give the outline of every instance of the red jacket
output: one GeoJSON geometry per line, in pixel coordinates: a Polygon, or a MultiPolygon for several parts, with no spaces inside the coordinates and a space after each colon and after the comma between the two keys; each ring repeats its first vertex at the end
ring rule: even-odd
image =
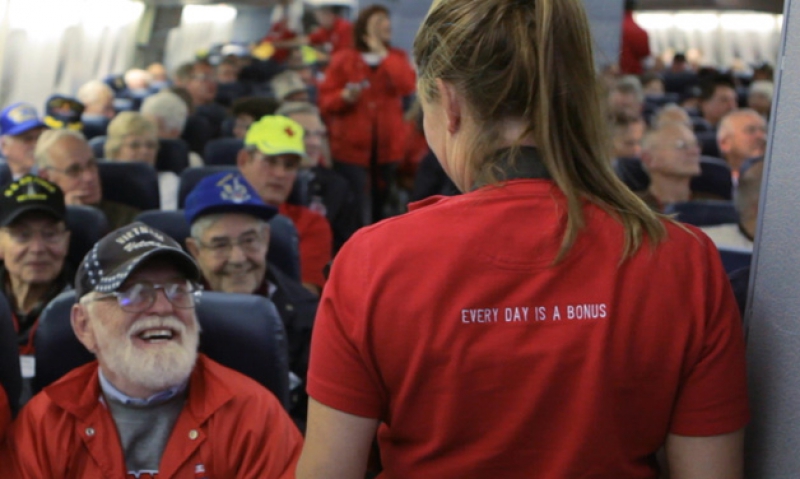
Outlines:
{"type": "Polygon", "coordinates": [[[651,53],[649,43],[649,38],[647,32],[638,25],[634,20],[632,12],[626,12],[623,22],[623,28],[620,61],[620,69],[623,74],[633,74],[638,75],[643,73],[643,68],[642,63],[651,53]]]}
{"type": "Polygon", "coordinates": [[[323,272],[325,267],[332,258],[332,248],[333,242],[332,231],[327,219],[322,215],[302,206],[285,203],[278,208],[281,214],[291,219],[298,232],[299,240],[301,275],[302,282],[313,284],[322,288],[326,282],[323,272]]]}
{"type": "Polygon", "coordinates": [[[330,30],[320,27],[309,36],[309,42],[315,46],[323,46],[330,45],[330,49],[327,53],[332,54],[353,47],[353,32],[352,23],[340,17],[336,19],[334,24],[330,30]]]}
{"type": "MultiPolygon", "coordinates": [[[[223,479],[238,478],[293,478],[302,445],[301,435],[276,398],[260,385],[243,375],[222,366],[200,354],[191,377],[187,402],[175,425],[161,461],[158,479],[189,478],[223,479]]],[[[127,477],[124,456],[113,418],[101,398],[97,362],[76,369],[35,396],[23,410],[11,429],[6,447],[0,451],[0,464],[12,464],[16,471],[14,478],[97,478],[118,479],[127,477]]]]}
{"type": "Polygon", "coordinates": [[[11,414],[10,405],[5,392],[2,386],[0,386],[0,445],[1,445],[7,429],[11,421],[11,414]]]}
{"type": "Polygon", "coordinates": [[[373,141],[377,139],[377,162],[384,163],[400,161],[404,157],[405,139],[405,128],[403,120],[402,98],[415,92],[416,75],[404,52],[398,49],[390,49],[389,53],[374,72],[363,60],[361,52],[351,49],[334,55],[319,90],[321,111],[329,123],[330,145],[333,158],[338,161],[368,167],[373,149],[373,141]],[[348,83],[367,85],[355,103],[350,105],[340,96],[348,83]]]}

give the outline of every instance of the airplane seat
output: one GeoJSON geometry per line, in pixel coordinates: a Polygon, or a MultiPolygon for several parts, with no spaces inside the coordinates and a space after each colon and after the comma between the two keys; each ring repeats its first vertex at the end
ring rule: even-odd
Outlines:
{"type": "Polygon", "coordinates": [[[104,149],[107,138],[104,134],[103,136],[97,136],[88,141],[88,143],[91,148],[94,155],[96,159],[105,159],[105,153],[104,149]]]}
{"type": "Polygon", "coordinates": [[[238,152],[245,147],[243,140],[235,138],[220,138],[208,142],[205,147],[203,156],[206,165],[225,165],[236,166],[238,152]]]}
{"type": "Polygon", "coordinates": [[[721,153],[717,139],[717,131],[703,131],[696,133],[697,140],[700,146],[702,155],[717,158],[721,158],[721,153]]]}
{"type": "Polygon", "coordinates": [[[705,193],[726,200],[732,200],[733,184],[731,170],[727,163],[722,159],[709,156],[702,156],[700,164],[701,166],[701,175],[692,179],[691,184],[692,191],[705,193]]]}
{"type": "Polygon", "coordinates": [[[178,175],[189,166],[189,148],[187,143],[181,139],[159,139],[159,148],[156,160],[156,170],[159,172],[172,172],[178,175]]]}
{"type": "Polygon", "coordinates": [[[738,270],[745,268],[749,268],[752,257],[752,251],[729,249],[719,249],[719,253],[725,270],[729,275],[738,270]]]}
{"type": "MultiPolygon", "coordinates": [[[[196,305],[197,316],[201,329],[199,351],[225,366],[247,375],[267,388],[287,407],[289,395],[289,377],[287,343],[283,323],[271,301],[261,296],[203,292],[196,305]]],[[[70,323],[70,311],[76,300],[75,291],[63,293],[53,300],[42,313],[35,338],[36,356],[36,374],[33,384],[34,394],[75,368],[92,361],[95,357],[76,339],[70,323]]]]}
{"type": "Polygon", "coordinates": [[[734,223],[738,223],[738,215],[732,202],[728,201],[702,200],[677,203],[667,205],[665,209],[665,214],[672,214],[676,215],[676,220],[685,223],[700,227],[734,223]]]}
{"type": "Polygon", "coordinates": [[[91,140],[94,138],[102,136],[106,136],[108,127],[110,120],[106,118],[87,118],[82,120],[83,128],[82,130],[83,134],[87,140],[91,140]]]}
{"type": "Polygon", "coordinates": [[[103,161],[98,163],[99,173],[104,199],[124,204],[141,210],[160,209],[159,183],[156,170],[150,165],[142,163],[120,163],[103,161]]]}
{"type": "Polygon", "coordinates": [[[618,158],[615,163],[614,169],[620,179],[633,191],[643,191],[648,188],[650,181],[648,174],[644,169],[639,158],[618,158]]]}
{"type": "Polygon", "coordinates": [[[110,231],[109,223],[102,211],[93,207],[80,205],[67,205],[66,210],[66,226],[70,233],[70,239],[69,248],[66,259],[73,272],[76,271],[85,255],[89,252],[96,242],[98,241],[110,231]]]}
{"type": "Polygon", "coordinates": [[[190,236],[190,227],[185,218],[183,210],[168,211],[158,210],[149,210],[141,213],[136,217],[136,221],[140,221],[165,233],[179,243],[184,250],[188,251],[185,244],[186,238],[190,236]]]}
{"type": "Polygon", "coordinates": [[[190,114],[187,118],[181,138],[188,144],[190,150],[198,154],[202,154],[206,143],[213,137],[213,127],[206,118],[197,114],[190,114]]]}

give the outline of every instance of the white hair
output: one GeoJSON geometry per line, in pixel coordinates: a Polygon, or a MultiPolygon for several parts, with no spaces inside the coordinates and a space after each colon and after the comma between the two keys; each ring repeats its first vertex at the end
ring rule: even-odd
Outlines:
{"type": "Polygon", "coordinates": [[[34,155],[37,166],[41,169],[46,169],[49,165],[49,158],[50,150],[60,141],[65,138],[69,137],[77,139],[85,143],[86,141],[85,136],[80,132],[72,130],[61,129],[55,130],[47,130],[42,133],[38,140],[34,151],[34,155]]]}
{"type": "Polygon", "coordinates": [[[308,114],[320,116],[320,111],[316,106],[308,102],[303,102],[297,101],[291,102],[283,102],[275,113],[275,115],[289,117],[296,114],[308,114]]]}
{"type": "Polygon", "coordinates": [[[101,102],[114,97],[114,92],[108,85],[101,81],[97,80],[92,80],[81,86],[76,95],[78,100],[85,105],[101,102]]]}
{"type": "Polygon", "coordinates": [[[140,111],[143,115],[161,119],[162,126],[166,129],[171,130],[183,131],[188,115],[188,108],[184,101],[177,95],[171,92],[165,90],[149,97],[143,102],[140,111]]]}
{"type": "MultiPolygon", "coordinates": [[[[190,236],[196,240],[201,240],[206,231],[218,221],[227,215],[225,213],[216,213],[202,216],[194,221],[191,225],[190,236]]],[[[269,223],[253,216],[253,219],[257,221],[258,226],[262,229],[269,226],[269,223]]]]}
{"type": "Polygon", "coordinates": [[[760,80],[752,83],[749,91],[749,95],[762,95],[770,99],[774,98],[773,97],[774,89],[774,84],[770,81],[764,80],[760,80]]]}

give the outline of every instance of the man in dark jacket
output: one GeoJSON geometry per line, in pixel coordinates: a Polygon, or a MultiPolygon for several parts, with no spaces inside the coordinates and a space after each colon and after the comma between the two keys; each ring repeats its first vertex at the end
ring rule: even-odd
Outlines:
{"type": "Polygon", "coordinates": [[[186,239],[187,249],[199,264],[207,289],[220,292],[263,295],[273,301],[283,321],[289,345],[290,384],[292,395],[290,414],[302,430],[305,423],[307,400],[305,381],[308,366],[311,332],[318,302],[317,298],[298,282],[285,275],[277,268],[269,267],[266,260],[269,242],[270,228],[268,222],[277,212],[277,208],[264,203],[250,184],[238,173],[221,173],[204,178],[186,198],[185,211],[187,221],[191,226],[191,237],[186,239]]]}

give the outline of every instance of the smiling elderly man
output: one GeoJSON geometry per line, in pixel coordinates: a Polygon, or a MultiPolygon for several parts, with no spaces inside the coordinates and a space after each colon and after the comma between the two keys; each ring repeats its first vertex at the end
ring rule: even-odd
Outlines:
{"type": "Polygon", "coordinates": [[[196,263],[162,232],[136,222],[101,239],[85,257],[76,276],[75,287],[79,301],[72,308],[72,327],[77,337],[98,360],[74,370],[33,398],[10,430],[6,451],[0,453],[0,463],[12,464],[11,477],[26,478],[60,477],[125,478],[292,478],[303,440],[276,398],[258,383],[197,353],[199,326],[194,309],[199,271],[196,263]]]}

